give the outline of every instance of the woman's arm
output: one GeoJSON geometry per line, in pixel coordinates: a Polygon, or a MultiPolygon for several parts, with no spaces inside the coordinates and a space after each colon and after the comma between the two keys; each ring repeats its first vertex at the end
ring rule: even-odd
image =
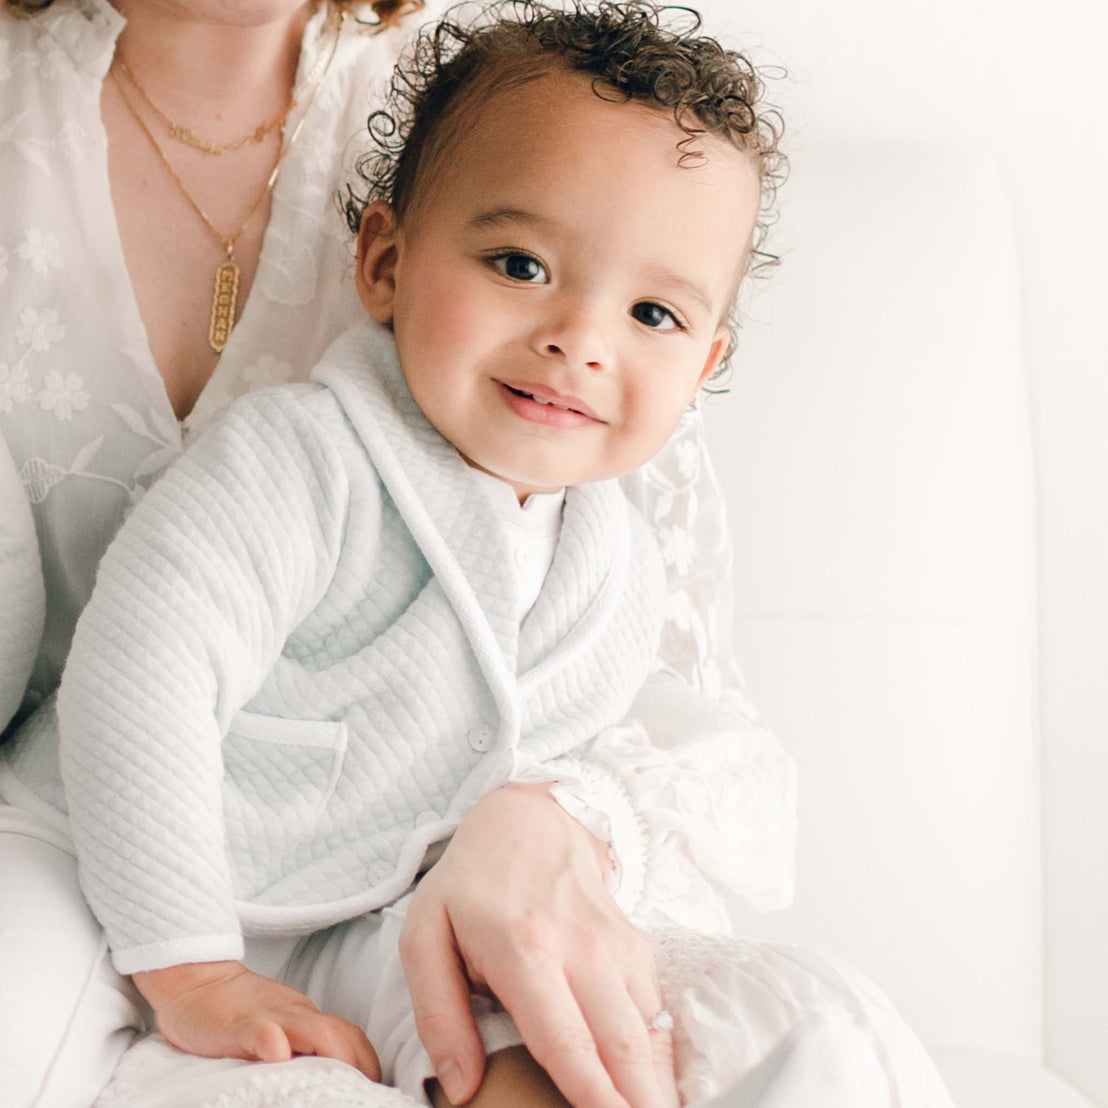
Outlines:
{"type": "Polygon", "coordinates": [[[0,436],[0,614],[0,710],[0,734],[19,708],[42,636],[45,608],[45,596],[37,538],[29,504],[18,472],[4,440],[0,436]]]}

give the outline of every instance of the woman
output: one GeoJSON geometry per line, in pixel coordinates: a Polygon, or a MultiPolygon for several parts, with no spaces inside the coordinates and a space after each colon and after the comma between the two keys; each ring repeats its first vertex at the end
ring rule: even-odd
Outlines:
{"type": "MultiPolygon", "coordinates": [[[[145,1017],[132,985],[110,970],[100,932],[80,897],[66,827],[49,821],[24,788],[42,755],[33,709],[55,689],[76,619],[90,592],[96,564],[125,513],[195,432],[238,393],[302,373],[359,313],[342,225],[333,201],[372,102],[371,80],[383,78],[412,20],[372,36],[354,26],[373,11],[284,0],[61,0],[34,12],[10,0],[0,20],[0,148],[5,202],[0,231],[0,429],[34,513],[46,589],[45,625],[23,690],[38,617],[27,529],[3,539],[22,556],[20,572],[0,574],[0,603],[21,596],[26,616],[5,633],[17,646],[0,656],[1,708],[21,701],[0,758],[0,1068],[11,1105],[87,1105],[103,1087],[145,1017]]],[[[709,700],[691,686],[719,687],[710,647],[714,629],[694,613],[713,610],[728,567],[715,493],[694,417],[657,460],[628,486],[655,526],[676,525],[694,541],[670,565],[675,614],[662,649],[672,674],[645,690],[633,721],[586,757],[553,804],[547,784],[512,784],[480,803],[418,888],[404,933],[405,964],[425,1047],[447,1097],[460,1103],[481,1085],[485,1054],[468,1007],[471,990],[492,992],[511,1012],[528,1046],[574,1104],[651,1108],[664,1102],[656,1067],[669,1067],[674,1042],[663,1021],[649,1038],[655,1056],[628,1050],[620,1028],[598,1032],[610,995],[592,983],[658,997],[652,953],[626,918],[725,930],[729,897],[768,908],[787,898],[792,830],[791,764],[734,692],[709,700]],[[669,798],[665,825],[642,815],[655,802],[650,769],[660,760],[683,768],[691,788],[669,798]],[[536,961],[528,952],[528,917],[543,919],[544,956],[536,961]],[[520,854],[510,829],[525,820],[533,847],[520,854]]],[[[735,1050],[736,1075],[779,1047],[810,1058],[810,1041],[843,1045],[843,1029],[803,1023],[803,1012],[856,1011],[885,1020],[882,1002],[865,1002],[826,964],[749,947],[741,955],[764,968],[748,979],[747,1003],[762,1005],[762,1021],[735,1050]]],[[[918,1090],[932,1081],[915,1045],[889,1018],[878,1053],[918,1090]]],[[[715,1091],[677,1011],[682,1094],[689,1100],[715,1091]]],[[[697,962],[738,971],[718,945],[697,962]]],[[[376,18],[398,22],[397,4],[379,3],[376,18]]],[[[904,1103],[945,1105],[937,1092],[904,1103]]],[[[710,982],[688,1001],[712,1002],[710,982]]]]}

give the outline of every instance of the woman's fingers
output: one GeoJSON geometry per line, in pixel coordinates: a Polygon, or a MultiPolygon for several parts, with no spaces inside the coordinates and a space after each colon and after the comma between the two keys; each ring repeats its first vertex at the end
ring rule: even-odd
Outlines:
{"type": "MultiPolygon", "coordinates": [[[[667,1080],[656,1064],[654,1039],[666,1034],[648,1030],[646,1021],[661,1008],[660,999],[647,1000],[645,1005],[635,1002],[622,980],[607,973],[572,975],[571,986],[596,1044],[596,1049],[616,1088],[633,1108],[677,1108],[675,1080],[671,1069],[667,1080]]],[[[658,997],[656,987],[652,993],[658,997]]]]}
{"type": "MultiPolygon", "coordinates": [[[[490,987],[511,1014],[530,1052],[571,1104],[602,1108],[640,1108],[620,1094],[598,1050],[594,1036],[558,961],[530,958],[505,965],[501,980],[489,979],[490,987]]],[[[657,1101],[642,1103],[642,1108],[655,1108],[657,1101]]]]}
{"type": "Polygon", "coordinates": [[[632,1003],[641,1016],[646,1027],[651,1050],[652,1063],[662,1095],[664,1104],[669,1108],[678,1108],[680,1100],[677,1088],[674,1037],[672,1027],[672,1015],[665,1010],[656,971],[653,952],[644,940],[638,962],[639,970],[628,978],[627,987],[632,1003]],[[649,1023],[664,1013],[669,1017],[669,1026],[651,1027],[649,1023]]]}
{"type": "Polygon", "coordinates": [[[662,1104],[669,1108],[678,1108],[680,1100],[677,1088],[675,1046],[671,1021],[669,1026],[649,1027],[650,1022],[665,1011],[656,981],[648,988],[644,988],[643,981],[629,982],[629,990],[633,1006],[641,1015],[647,1032],[651,1055],[651,1061],[662,1097],[662,1104]]]}
{"type": "Polygon", "coordinates": [[[411,997],[418,1035],[432,1063],[438,1080],[449,1100],[457,1105],[469,1100],[476,1092],[483,1078],[485,1066],[484,1048],[470,1006],[471,985],[458,951],[455,935],[444,910],[437,904],[425,912],[417,894],[409,911],[400,941],[400,952],[411,997]]]}
{"type": "Polygon", "coordinates": [[[674,1038],[672,1031],[655,1030],[650,1033],[653,1064],[663,1095],[663,1102],[670,1108],[677,1108],[680,1104],[680,1097],[677,1086],[674,1038]]]}

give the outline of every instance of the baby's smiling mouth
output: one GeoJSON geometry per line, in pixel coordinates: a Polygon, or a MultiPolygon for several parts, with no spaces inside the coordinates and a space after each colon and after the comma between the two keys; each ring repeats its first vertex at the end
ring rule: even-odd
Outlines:
{"type": "Polygon", "coordinates": [[[579,414],[600,422],[599,418],[585,402],[574,396],[563,395],[545,386],[528,382],[520,382],[498,381],[502,386],[513,394],[543,406],[579,414]]]}
{"type": "Polygon", "coordinates": [[[508,389],[517,395],[521,396],[543,405],[550,406],[569,411],[580,411],[568,405],[557,403],[521,389],[516,389],[509,385],[505,385],[508,389]]]}

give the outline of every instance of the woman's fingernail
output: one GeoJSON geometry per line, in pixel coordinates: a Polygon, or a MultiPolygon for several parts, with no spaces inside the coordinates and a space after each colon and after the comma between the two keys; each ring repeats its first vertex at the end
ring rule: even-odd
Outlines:
{"type": "Polygon", "coordinates": [[[457,1063],[453,1060],[447,1060],[438,1067],[436,1073],[437,1078],[447,1098],[454,1104],[460,1103],[465,1093],[462,1073],[457,1063]]]}

